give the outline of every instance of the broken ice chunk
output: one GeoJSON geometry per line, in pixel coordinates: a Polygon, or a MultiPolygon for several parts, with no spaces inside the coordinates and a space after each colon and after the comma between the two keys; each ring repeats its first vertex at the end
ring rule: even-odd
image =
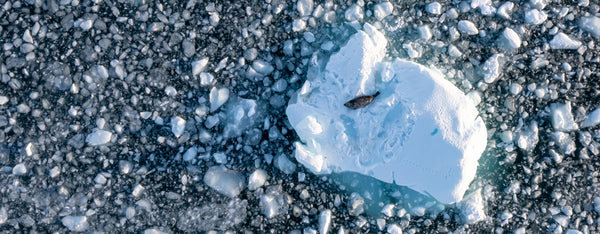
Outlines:
{"type": "Polygon", "coordinates": [[[216,110],[220,107],[228,100],[229,96],[229,90],[226,88],[221,88],[217,89],[216,87],[213,87],[210,92],[209,96],[210,106],[211,104],[210,111],[212,112],[216,110]]]}
{"type": "Polygon", "coordinates": [[[102,145],[108,143],[112,137],[112,133],[111,132],[104,130],[96,129],[86,137],[86,141],[89,145],[94,146],[102,145]]]}
{"type": "Polygon", "coordinates": [[[319,233],[323,234],[327,234],[331,225],[331,220],[332,212],[328,209],[326,209],[320,212],[318,222],[319,224],[319,233]]]}
{"type": "Polygon", "coordinates": [[[272,65],[265,61],[258,59],[260,60],[255,60],[252,64],[252,68],[263,75],[268,75],[273,72],[274,69],[272,65]]]}
{"type": "Polygon", "coordinates": [[[16,165],[12,168],[12,171],[13,175],[22,176],[20,175],[25,175],[27,173],[27,169],[25,165],[22,163],[20,163],[16,165]]]}
{"type": "Polygon", "coordinates": [[[491,0],[472,0],[471,3],[471,7],[474,9],[479,8],[482,15],[488,16],[494,14],[496,11],[495,7],[493,5],[491,0]]]}
{"type": "Polygon", "coordinates": [[[264,185],[268,177],[265,171],[260,169],[256,169],[250,176],[249,178],[248,187],[249,190],[255,190],[264,185]]]}
{"type": "Polygon", "coordinates": [[[598,108],[597,108],[593,111],[590,113],[588,115],[585,120],[581,123],[581,127],[585,128],[589,127],[593,127],[600,124],[600,107],[598,108]]]}
{"type": "Polygon", "coordinates": [[[440,3],[436,2],[432,2],[426,6],[426,11],[431,14],[436,15],[442,14],[441,13],[441,7],[442,7],[440,3]]]}
{"type": "Polygon", "coordinates": [[[462,20],[458,22],[457,29],[462,33],[469,35],[475,35],[479,33],[479,31],[475,24],[473,22],[466,20],[462,20]]]}
{"type": "Polygon", "coordinates": [[[502,65],[504,61],[504,55],[502,54],[496,54],[492,56],[491,56],[483,65],[482,69],[484,77],[484,81],[487,83],[492,83],[498,79],[500,77],[502,69],[502,65]]]}
{"type": "Polygon", "coordinates": [[[581,42],[570,38],[569,36],[561,32],[561,33],[556,34],[553,38],[549,43],[551,48],[554,49],[578,49],[582,44],[581,42]]]}
{"type": "Polygon", "coordinates": [[[195,77],[195,75],[199,75],[202,71],[203,72],[207,65],[209,60],[208,58],[203,58],[203,59],[192,62],[192,73],[195,77]]]}
{"type": "Polygon", "coordinates": [[[529,24],[536,25],[543,23],[547,18],[547,14],[544,12],[537,9],[532,9],[525,12],[525,22],[529,24]]]}
{"type": "Polygon", "coordinates": [[[578,126],[573,117],[571,110],[571,103],[568,101],[564,104],[555,103],[550,105],[551,110],[552,124],[555,129],[561,131],[570,131],[577,130],[578,126]]]}
{"type": "Polygon", "coordinates": [[[171,125],[171,129],[173,133],[177,138],[181,136],[184,132],[185,128],[186,120],[178,116],[173,116],[170,123],[171,125]]]}
{"type": "Polygon", "coordinates": [[[300,16],[309,16],[311,13],[313,9],[313,1],[311,0],[298,0],[296,6],[296,8],[300,16]]]}
{"type": "Polygon", "coordinates": [[[512,11],[514,7],[514,3],[513,3],[509,1],[502,4],[497,10],[496,14],[501,17],[505,19],[511,19],[510,14],[512,11]]]}
{"type": "Polygon", "coordinates": [[[218,166],[214,166],[209,168],[204,177],[204,183],[221,194],[222,194],[231,198],[237,197],[243,189],[245,185],[243,176],[239,172],[227,169],[223,167],[218,166]]]}
{"type": "Polygon", "coordinates": [[[354,4],[351,6],[346,10],[344,15],[346,20],[351,22],[352,21],[359,21],[363,19],[363,11],[362,7],[356,4],[354,4]]]}
{"type": "Polygon", "coordinates": [[[519,36],[515,31],[510,28],[506,28],[502,33],[502,34],[498,41],[499,46],[507,50],[511,50],[516,49],[520,47],[522,42],[519,36]]]}
{"type": "Polygon", "coordinates": [[[62,224],[67,227],[70,231],[77,232],[82,232],[86,231],[89,227],[89,224],[86,216],[72,216],[68,215],[70,216],[66,216],[61,219],[62,224]]]}
{"type": "Polygon", "coordinates": [[[376,4],[373,9],[375,17],[379,20],[381,20],[391,14],[393,10],[393,5],[389,2],[381,2],[383,3],[376,4]]]}
{"type": "MultiPolygon", "coordinates": [[[[469,185],[475,176],[477,161],[487,145],[487,130],[474,105],[466,95],[447,80],[441,72],[415,63],[399,59],[384,61],[387,42],[384,35],[366,23],[363,30],[355,33],[339,51],[331,56],[324,68],[318,68],[318,73],[308,80],[286,109],[288,119],[302,141],[296,142],[295,158],[313,173],[322,174],[344,172],[353,172],[371,176],[385,182],[406,185],[415,190],[431,194],[441,202],[451,203],[461,200],[469,185]],[[380,95],[370,104],[358,109],[347,109],[343,104],[357,97],[374,94],[379,91],[380,95]]],[[[295,165],[280,154],[274,164],[287,173],[285,165],[295,165]]]]}
{"type": "Polygon", "coordinates": [[[579,27],[595,36],[596,37],[600,37],[600,18],[599,18],[595,16],[590,16],[586,17],[582,17],[579,21],[579,27]]]}

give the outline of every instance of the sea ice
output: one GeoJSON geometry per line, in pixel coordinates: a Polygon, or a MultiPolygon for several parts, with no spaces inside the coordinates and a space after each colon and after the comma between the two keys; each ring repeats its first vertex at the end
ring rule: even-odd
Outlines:
{"type": "Polygon", "coordinates": [[[248,185],[248,189],[251,190],[255,190],[264,185],[268,177],[268,176],[265,171],[260,169],[256,169],[249,177],[248,185]]]}
{"type": "Polygon", "coordinates": [[[184,133],[186,120],[178,116],[173,116],[170,123],[171,125],[171,129],[173,133],[177,138],[181,136],[184,133]]]}
{"type": "Polygon", "coordinates": [[[86,231],[89,227],[89,224],[87,220],[87,217],[83,216],[66,216],[61,219],[62,224],[67,227],[70,231],[77,232],[82,232],[86,231]]]}
{"type": "Polygon", "coordinates": [[[374,13],[375,17],[379,20],[381,20],[391,14],[393,10],[393,5],[389,2],[381,2],[383,3],[376,4],[373,8],[374,13]]]}
{"type": "Polygon", "coordinates": [[[522,41],[519,36],[514,30],[510,28],[506,28],[502,33],[501,37],[498,40],[498,42],[499,46],[503,48],[508,50],[520,48],[522,41]]]}
{"type": "Polygon", "coordinates": [[[212,112],[216,110],[220,107],[228,100],[229,96],[229,90],[226,88],[219,88],[213,87],[210,92],[209,96],[210,106],[210,111],[212,112]]]}
{"type": "Polygon", "coordinates": [[[441,14],[441,9],[442,7],[440,3],[436,2],[432,2],[426,6],[426,11],[431,14],[437,15],[441,14]]]}
{"type": "Polygon", "coordinates": [[[525,12],[525,22],[529,24],[537,25],[543,23],[547,18],[547,14],[544,12],[536,9],[532,9],[525,12]]]}
{"type": "Polygon", "coordinates": [[[440,201],[450,203],[461,200],[470,183],[474,179],[479,159],[487,144],[487,130],[474,105],[466,95],[444,78],[440,72],[409,61],[401,60],[383,61],[387,43],[385,36],[369,24],[365,24],[363,30],[354,34],[338,52],[330,57],[324,69],[311,75],[290,103],[286,111],[289,120],[302,141],[296,143],[295,158],[313,172],[319,174],[347,171],[356,172],[390,183],[408,186],[413,189],[431,194],[440,201]],[[343,106],[346,102],[360,96],[376,94],[380,93],[370,104],[354,110],[343,106]]]}
{"type": "Polygon", "coordinates": [[[551,48],[554,49],[578,49],[582,44],[581,42],[570,38],[569,36],[561,32],[561,33],[556,34],[553,38],[549,43],[551,48]]]}
{"type": "Polygon", "coordinates": [[[108,131],[99,129],[95,129],[94,131],[87,136],[86,141],[89,145],[94,146],[102,145],[107,143],[111,140],[112,133],[108,131]]]}
{"type": "Polygon", "coordinates": [[[599,18],[595,16],[589,16],[587,17],[582,17],[579,21],[579,25],[583,30],[588,32],[592,34],[592,35],[596,37],[600,37],[600,18],[599,18]]]}
{"type": "Polygon", "coordinates": [[[600,124],[600,107],[598,108],[597,108],[587,115],[586,119],[581,123],[581,127],[583,128],[592,127],[597,125],[600,124]]]}
{"type": "Polygon", "coordinates": [[[227,169],[223,167],[219,166],[210,167],[204,176],[204,183],[213,189],[222,194],[231,198],[236,197],[243,189],[245,185],[244,182],[244,178],[239,172],[227,169]]]}
{"type": "Polygon", "coordinates": [[[486,61],[483,65],[482,69],[485,83],[492,83],[497,80],[500,76],[501,74],[503,61],[504,59],[504,55],[502,54],[495,54],[486,60],[486,61]]]}
{"type": "Polygon", "coordinates": [[[473,22],[466,20],[462,20],[458,22],[457,29],[462,33],[469,35],[475,35],[479,33],[479,31],[475,24],[473,22]]]}
{"type": "Polygon", "coordinates": [[[554,128],[559,131],[568,131],[577,130],[578,126],[573,117],[571,110],[571,105],[569,101],[564,104],[555,103],[550,106],[551,110],[552,124],[554,128]]]}

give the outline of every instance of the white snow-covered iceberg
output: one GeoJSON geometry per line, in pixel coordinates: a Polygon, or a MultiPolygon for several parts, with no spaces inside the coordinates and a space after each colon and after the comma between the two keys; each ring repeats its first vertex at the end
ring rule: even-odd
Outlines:
{"type": "Polygon", "coordinates": [[[417,191],[430,194],[441,202],[448,203],[460,201],[475,176],[479,158],[487,145],[487,130],[472,101],[438,71],[413,62],[399,59],[384,60],[387,42],[385,36],[369,24],[365,24],[362,30],[355,33],[343,47],[329,58],[327,65],[307,80],[296,96],[291,99],[286,111],[289,120],[302,141],[296,143],[295,158],[314,173],[323,174],[342,172],[355,172],[370,176],[385,182],[407,186],[417,191]],[[346,108],[345,103],[361,96],[372,95],[379,92],[371,103],[356,109],[346,108]]]}

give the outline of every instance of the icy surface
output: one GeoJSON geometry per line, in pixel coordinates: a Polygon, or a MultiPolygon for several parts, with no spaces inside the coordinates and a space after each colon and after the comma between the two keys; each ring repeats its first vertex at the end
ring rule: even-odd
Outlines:
{"type": "Polygon", "coordinates": [[[389,2],[381,2],[383,3],[376,4],[373,8],[374,13],[375,17],[379,20],[381,20],[392,13],[393,9],[393,5],[389,2]]]}
{"type": "Polygon", "coordinates": [[[596,109],[590,112],[585,119],[581,124],[581,127],[584,128],[588,127],[592,127],[596,126],[600,124],[600,108],[596,108],[596,109]]]}
{"type": "Polygon", "coordinates": [[[508,50],[512,49],[516,49],[520,47],[522,42],[519,36],[514,30],[510,28],[506,28],[502,33],[501,38],[500,36],[499,43],[500,47],[502,47],[508,50]]]}
{"type": "Polygon", "coordinates": [[[457,29],[462,33],[469,35],[475,35],[479,33],[479,31],[477,27],[473,22],[466,20],[462,20],[458,22],[457,29]]]}
{"type": "Polygon", "coordinates": [[[66,226],[69,230],[76,232],[82,232],[86,231],[89,227],[89,224],[87,220],[87,217],[83,216],[66,216],[61,219],[62,224],[66,226]]]}
{"type": "Polygon", "coordinates": [[[402,60],[382,62],[387,42],[385,36],[366,23],[364,29],[355,34],[339,52],[331,56],[324,70],[313,79],[307,80],[295,100],[291,101],[286,111],[290,122],[302,140],[296,143],[295,158],[314,173],[325,173],[351,171],[369,175],[386,182],[409,186],[418,191],[430,193],[440,201],[450,203],[460,200],[474,176],[478,165],[477,161],[486,147],[487,137],[486,129],[476,109],[468,97],[444,78],[441,73],[418,64],[402,60]],[[372,103],[362,108],[354,110],[345,107],[344,103],[358,96],[374,94],[377,90],[381,93],[372,103]]]}
{"type": "Polygon", "coordinates": [[[229,90],[226,88],[219,88],[213,87],[210,92],[209,96],[210,106],[210,110],[211,112],[216,110],[220,107],[228,100],[229,96],[229,90]]]}
{"type": "Polygon", "coordinates": [[[567,35],[561,32],[561,33],[556,34],[553,38],[549,43],[551,48],[554,49],[577,49],[583,44],[579,41],[575,40],[571,38],[567,35]]]}
{"type": "Polygon", "coordinates": [[[256,101],[251,99],[237,98],[232,98],[227,108],[226,113],[226,125],[224,131],[224,136],[226,137],[239,136],[242,132],[255,124],[259,115],[257,112],[257,105],[256,101]]]}
{"type": "Polygon", "coordinates": [[[224,195],[232,198],[237,196],[241,192],[245,185],[244,182],[244,177],[238,172],[231,170],[218,166],[210,167],[204,176],[204,183],[213,189],[220,193],[224,195]]]}
{"type": "Polygon", "coordinates": [[[504,55],[502,54],[496,54],[487,59],[485,63],[484,63],[482,68],[484,77],[484,81],[487,83],[492,83],[495,81],[500,77],[502,68],[502,64],[504,59],[504,55]]]}
{"type": "Polygon", "coordinates": [[[599,18],[595,16],[589,16],[587,17],[582,17],[579,22],[579,26],[584,30],[590,33],[596,37],[600,37],[600,18],[599,18]]]}
{"type": "Polygon", "coordinates": [[[569,101],[564,104],[555,103],[550,106],[551,110],[552,126],[553,124],[554,129],[561,131],[568,131],[577,130],[578,126],[573,117],[571,110],[571,105],[569,101]]]}
{"type": "Polygon", "coordinates": [[[543,23],[547,18],[547,14],[544,12],[537,9],[532,9],[525,12],[525,22],[529,24],[537,25],[543,23]]]}
{"type": "Polygon", "coordinates": [[[171,129],[173,133],[176,137],[179,137],[184,133],[186,120],[178,116],[174,116],[176,117],[172,117],[170,124],[171,124],[171,129]]]}
{"type": "Polygon", "coordinates": [[[248,189],[251,190],[255,190],[264,185],[268,177],[268,176],[264,170],[258,169],[257,169],[249,176],[248,189]]]}
{"type": "Polygon", "coordinates": [[[96,129],[91,133],[87,136],[86,141],[89,145],[94,146],[102,145],[107,143],[111,140],[112,133],[108,131],[99,129],[96,129]]]}
{"type": "Polygon", "coordinates": [[[431,14],[437,15],[441,14],[441,9],[442,7],[440,3],[436,2],[431,2],[433,3],[429,3],[426,7],[427,12],[431,14]]]}

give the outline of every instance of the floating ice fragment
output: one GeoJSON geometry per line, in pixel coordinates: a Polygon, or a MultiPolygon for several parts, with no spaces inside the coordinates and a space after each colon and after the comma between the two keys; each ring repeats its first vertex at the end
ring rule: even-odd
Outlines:
{"type": "Polygon", "coordinates": [[[209,61],[209,59],[208,58],[205,58],[192,62],[192,75],[198,75],[202,72],[203,72],[207,65],[209,61]]]}
{"type": "Polygon", "coordinates": [[[255,190],[263,186],[266,181],[268,177],[268,176],[265,171],[260,169],[256,169],[249,177],[248,188],[250,190],[255,190]]]}
{"type": "Polygon", "coordinates": [[[450,203],[461,200],[470,183],[475,176],[479,158],[487,145],[487,130],[475,107],[466,95],[444,78],[440,72],[415,63],[403,60],[383,61],[387,42],[384,35],[366,23],[363,29],[352,36],[344,47],[330,57],[326,66],[309,78],[297,96],[292,98],[286,111],[289,120],[303,142],[296,142],[295,158],[313,172],[318,174],[348,171],[368,175],[385,182],[409,186],[417,191],[430,193],[441,202],[450,203]],[[381,93],[373,102],[354,111],[343,104],[359,96],[371,95],[377,92],[381,93]]]}
{"type": "Polygon", "coordinates": [[[567,35],[561,32],[561,33],[556,34],[553,38],[549,43],[551,48],[554,49],[577,49],[583,44],[579,41],[575,40],[571,38],[567,35]]]}
{"type": "Polygon", "coordinates": [[[190,161],[196,158],[198,152],[196,147],[191,147],[184,153],[183,158],[184,161],[190,161]]]}
{"type": "Polygon", "coordinates": [[[502,4],[497,10],[496,14],[502,18],[507,19],[511,19],[510,14],[512,11],[514,7],[514,3],[513,3],[509,1],[502,4]]]}
{"type": "Polygon", "coordinates": [[[229,90],[226,88],[221,88],[217,89],[216,87],[213,87],[210,92],[209,96],[210,106],[211,104],[210,111],[212,112],[216,110],[220,107],[228,100],[229,96],[229,90]]]}
{"type": "Polygon", "coordinates": [[[296,166],[293,162],[289,160],[287,156],[283,154],[279,154],[275,159],[275,166],[282,171],[287,174],[291,174],[296,170],[296,166]]]}
{"type": "Polygon", "coordinates": [[[222,194],[231,198],[237,197],[238,195],[243,189],[245,185],[243,176],[239,172],[230,170],[223,167],[218,166],[214,166],[209,168],[204,177],[204,182],[211,188],[222,194]]]}
{"type": "Polygon", "coordinates": [[[529,24],[537,25],[543,23],[547,18],[547,14],[544,12],[537,9],[532,9],[525,12],[525,22],[529,24]]]}
{"type": "Polygon", "coordinates": [[[382,2],[378,4],[376,4],[373,8],[374,14],[377,19],[380,20],[381,20],[389,15],[393,12],[393,5],[389,2],[382,2]]]}
{"type": "Polygon", "coordinates": [[[268,75],[273,72],[274,69],[272,65],[267,62],[263,60],[257,59],[259,60],[255,60],[252,64],[252,68],[256,71],[264,75],[268,75]]]}
{"type": "Polygon", "coordinates": [[[20,175],[25,175],[27,173],[27,169],[25,165],[22,163],[18,163],[20,164],[15,165],[12,170],[13,175],[22,176],[20,175]]]}
{"type": "Polygon", "coordinates": [[[459,209],[462,223],[469,224],[477,222],[482,220],[487,217],[484,210],[483,198],[481,194],[481,189],[479,189],[469,194],[460,202],[456,205],[459,209]]]}
{"type": "Polygon", "coordinates": [[[2,105],[6,104],[9,100],[7,96],[0,96],[0,105],[2,105]]]}
{"type": "Polygon", "coordinates": [[[549,0],[530,0],[529,3],[533,8],[541,10],[541,9],[545,8],[545,7],[548,2],[547,1],[549,0]]]}
{"type": "Polygon", "coordinates": [[[257,113],[257,105],[256,101],[251,99],[237,98],[233,97],[227,107],[226,114],[226,120],[225,118],[226,125],[223,132],[224,136],[228,138],[241,135],[245,130],[255,125],[256,121],[260,115],[260,113],[257,113]]]}
{"type": "Polygon", "coordinates": [[[281,208],[282,208],[285,203],[285,199],[283,195],[278,191],[271,191],[267,193],[260,196],[259,206],[260,206],[263,214],[267,218],[272,218],[280,214],[282,210],[281,208]]]}
{"type": "Polygon", "coordinates": [[[107,143],[110,142],[111,136],[112,138],[112,133],[108,131],[104,130],[96,129],[86,137],[86,141],[89,145],[94,146],[102,145],[107,143]]]}
{"type": "Polygon", "coordinates": [[[354,4],[347,9],[346,10],[344,15],[346,20],[351,22],[354,21],[359,21],[363,19],[363,11],[362,7],[356,4],[354,4]]]}
{"type": "Polygon", "coordinates": [[[595,16],[590,16],[586,17],[582,17],[579,21],[579,27],[595,36],[596,37],[600,37],[600,18],[599,18],[595,16]]]}
{"type": "Polygon", "coordinates": [[[319,221],[318,219],[319,226],[318,230],[320,234],[327,234],[331,225],[331,220],[332,212],[328,209],[324,209],[319,215],[319,221]]]}
{"type": "Polygon", "coordinates": [[[433,36],[429,27],[430,26],[424,25],[426,26],[422,26],[418,27],[418,30],[420,35],[422,39],[427,40],[431,39],[433,36]]]}
{"type": "Polygon", "coordinates": [[[458,22],[457,29],[462,33],[469,35],[475,35],[479,33],[479,31],[475,24],[473,22],[466,20],[462,20],[458,22]]]}
{"type": "Polygon", "coordinates": [[[177,90],[172,86],[167,86],[165,89],[165,94],[169,96],[174,97],[176,94],[177,96],[177,90]]]}
{"type": "Polygon", "coordinates": [[[583,122],[582,121],[581,126],[582,128],[593,127],[600,124],[600,106],[598,109],[597,107],[594,111],[590,112],[583,122]]]}
{"type": "Polygon", "coordinates": [[[474,9],[479,8],[480,11],[482,15],[488,16],[493,14],[496,12],[496,8],[492,5],[492,1],[490,0],[472,0],[471,3],[471,7],[474,9]]]}
{"type": "Polygon", "coordinates": [[[311,13],[313,9],[313,1],[311,0],[298,0],[296,6],[296,8],[300,16],[309,16],[311,13]]]}
{"type": "Polygon", "coordinates": [[[4,207],[0,208],[0,225],[5,223],[8,219],[8,212],[6,208],[7,207],[4,207]]]}
{"type": "Polygon", "coordinates": [[[292,29],[294,32],[298,32],[304,30],[306,27],[306,21],[302,19],[295,19],[292,23],[292,29]]]}
{"type": "Polygon", "coordinates": [[[506,28],[502,33],[502,34],[498,41],[499,46],[507,50],[511,50],[516,49],[520,47],[522,42],[519,36],[515,31],[510,28],[506,28]]]}
{"type": "Polygon", "coordinates": [[[401,228],[401,227],[396,224],[390,224],[387,229],[387,233],[392,234],[402,234],[403,232],[401,228]]]}
{"type": "Polygon", "coordinates": [[[568,101],[564,104],[555,103],[550,105],[551,110],[552,124],[554,128],[559,131],[572,131],[578,129],[578,125],[574,120],[571,110],[571,103],[568,101]]]}
{"type": "Polygon", "coordinates": [[[440,3],[436,2],[432,2],[426,6],[426,11],[431,14],[437,15],[441,14],[441,7],[442,7],[440,3]]]}
{"type": "Polygon", "coordinates": [[[492,83],[498,79],[500,77],[502,69],[502,65],[504,61],[504,55],[502,54],[496,54],[487,59],[486,62],[483,64],[482,69],[484,77],[484,81],[487,83],[492,83]]]}
{"type": "Polygon", "coordinates": [[[170,121],[171,127],[171,129],[173,133],[177,138],[181,136],[184,133],[185,129],[186,120],[178,116],[175,116],[171,118],[171,123],[170,121]]]}
{"type": "Polygon", "coordinates": [[[70,231],[77,232],[82,232],[86,231],[89,227],[89,224],[87,220],[87,217],[83,216],[66,216],[61,219],[62,224],[67,227],[70,231]]]}
{"type": "Polygon", "coordinates": [[[539,139],[538,134],[538,127],[536,122],[533,122],[527,127],[522,128],[519,136],[517,140],[517,146],[522,149],[526,151],[532,151],[535,147],[537,144],[539,139]]]}

